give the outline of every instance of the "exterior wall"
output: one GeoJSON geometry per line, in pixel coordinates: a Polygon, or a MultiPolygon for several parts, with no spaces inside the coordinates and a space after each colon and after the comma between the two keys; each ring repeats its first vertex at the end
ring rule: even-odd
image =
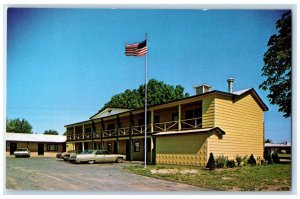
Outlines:
{"type": "Polygon", "coordinates": [[[202,128],[207,128],[214,127],[215,117],[215,100],[214,96],[210,96],[210,97],[203,99],[202,104],[202,124],[202,128]]]}
{"type": "MultiPolygon", "coordinates": [[[[62,152],[63,152],[64,146],[63,148],[64,143],[46,143],[28,142],[21,142],[13,141],[13,143],[17,143],[17,148],[28,148],[28,149],[31,153],[31,157],[38,156],[38,145],[40,144],[44,144],[44,156],[47,157],[55,157],[57,153],[62,152]],[[58,147],[57,151],[47,151],[47,144],[57,144],[58,146],[58,147]]],[[[10,156],[10,141],[7,141],[6,144],[6,156],[10,156]]]]}
{"type": "Polygon", "coordinates": [[[211,136],[208,140],[208,145],[209,153],[212,152],[216,158],[220,155],[228,156],[229,159],[234,159],[236,155],[244,156],[253,154],[255,158],[263,158],[263,148],[264,144],[263,142],[264,138],[263,131],[263,111],[251,95],[250,94],[233,103],[232,98],[225,97],[221,97],[215,98],[215,110],[214,108],[215,116],[215,121],[214,123],[215,127],[218,127],[225,131],[225,134],[222,139],[218,139],[215,135],[211,136]]]}
{"type": "Polygon", "coordinates": [[[207,143],[206,141],[207,137],[203,135],[195,134],[186,134],[184,135],[177,135],[157,136],[156,141],[156,162],[163,164],[175,164],[186,165],[205,166],[207,161],[207,143]]]}

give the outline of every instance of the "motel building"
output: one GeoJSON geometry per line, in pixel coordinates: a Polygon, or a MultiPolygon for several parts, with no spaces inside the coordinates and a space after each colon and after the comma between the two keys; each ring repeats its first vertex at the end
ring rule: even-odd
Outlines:
{"type": "MultiPolygon", "coordinates": [[[[197,95],[149,107],[147,113],[147,141],[146,145],[147,155],[147,163],[154,163],[173,164],[205,166],[209,158],[211,151],[215,157],[222,155],[226,156],[230,159],[234,159],[237,155],[244,156],[253,154],[255,158],[263,159],[264,145],[264,113],[268,108],[261,99],[253,88],[239,91],[233,92],[233,80],[231,77],[228,81],[228,92],[215,90],[211,91],[210,85],[202,85],[194,87],[197,95]]],[[[144,109],[138,109],[134,110],[115,108],[107,108],[91,116],[88,120],[72,124],[66,125],[67,135],[67,150],[105,149],[113,153],[125,154],[128,161],[144,161],[144,109]]]]}
{"type": "Polygon", "coordinates": [[[66,136],[60,135],[53,135],[37,134],[15,133],[8,132],[5,134],[6,146],[6,156],[12,156],[15,150],[16,152],[17,148],[27,148],[31,153],[31,157],[42,157],[40,156],[49,157],[55,157],[57,153],[66,151],[66,136]]]}

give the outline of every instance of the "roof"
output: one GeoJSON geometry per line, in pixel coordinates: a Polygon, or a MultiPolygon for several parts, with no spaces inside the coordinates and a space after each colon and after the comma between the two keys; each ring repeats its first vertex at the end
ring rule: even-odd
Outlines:
{"type": "Polygon", "coordinates": [[[238,91],[233,92],[233,94],[237,95],[241,95],[246,92],[252,89],[250,88],[246,89],[245,89],[238,91]]]}
{"type": "Polygon", "coordinates": [[[103,118],[109,116],[114,115],[125,112],[129,111],[131,109],[115,108],[105,108],[103,111],[102,108],[99,112],[94,115],[90,117],[90,119],[94,119],[103,118]]]}
{"type": "Polygon", "coordinates": [[[283,147],[291,147],[291,143],[281,144],[266,143],[265,142],[265,147],[276,147],[274,148],[280,147],[278,148],[283,147]]]}
{"type": "Polygon", "coordinates": [[[207,133],[218,134],[216,135],[220,138],[222,138],[223,135],[225,135],[225,132],[221,129],[219,127],[216,127],[212,128],[196,129],[188,130],[176,131],[160,132],[153,135],[158,136],[175,135],[183,134],[200,133],[207,133]]]}
{"type": "MultiPolygon", "coordinates": [[[[189,100],[195,98],[201,98],[212,95],[213,94],[221,95],[230,97],[234,100],[236,100],[236,101],[241,99],[245,96],[249,94],[252,95],[255,100],[261,108],[264,111],[268,111],[268,107],[266,105],[258,95],[256,91],[253,88],[249,89],[250,88],[238,91],[231,93],[215,90],[207,92],[201,94],[174,100],[172,101],[166,102],[159,104],[151,106],[148,106],[148,111],[152,108],[158,107],[162,105],[174,103],[182,101],[189,100]]],[[[65,125],[65,127],[76,125],[87,122],[91,122],[94,119],[99,119],[94,117],[98,114],[100,114],[99,118],[103,118],[119,114],[117,113],[112,113],[108,115],[103,114],[101,114],[107,110],[105,108],[104,110],[99,112],[93,116],[89,118],[89,120],[79,122],[65,125]]],[[[124,111],[118,113],[126,113],[142,110],[144,110],[144,108],[140,108],[138,109],[131,110],[129,109],[121,109],[124,110],[124,111]]],[[[120,110],[121,108],[106,108],[109,109],[118,109],[120,110]]]]}
{"type": "Polygon", "coordinates": [[[66,142],[66,136],[60,135],[53,135],[35,134],[34,134],[16,133],[6,133],[6,140],[9,141],[15,141],[32,142],[48,142],[61,143],[66,142]]]}

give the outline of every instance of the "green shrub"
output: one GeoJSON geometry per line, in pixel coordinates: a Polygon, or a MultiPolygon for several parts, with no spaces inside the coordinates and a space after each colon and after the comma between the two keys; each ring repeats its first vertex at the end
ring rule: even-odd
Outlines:
{"type": "Polygon", "coordinates": [[[223,155],[219,156],[218,157],[216,160],[216,167],[219,168],[224,168],[226,165],[227,161],[227,157],[226,157],[223,155]]]}
{"type": "Polygon", "coordinates": [[[277,152],[276,154],[274,153],[273,152],[272,157],[274,163],[279,163],[279,158],[277,152]]]}
{"type": "Polygon", "coordinates": [[[252,166],[256,165],[256,161],[252,153],[250,156],[250,157],[247,162],[249,164],[252,166]]]}
{"type": "Polygon", "coordinates": [[[227,160],[227,162],[226,166],[230,168],[234,168],[236,165],[235,166],[235,161],[233,160],[227,160]]]}
{"type": "Polygon", "coordinates": [[[211,170],[214,170],[216,167],[215,159],[214,158],[213,153],[210,153],[210,156],[207,164],[206,167],[207,168],[211,170]]]}
{"type": "Polygon", "coordinates": [[[245,155],[242,159],[241,167],[242,166],[247,166],[248,156],[249,155],[245,155]]]}
{"type": "Polygon", "coordinates": [[[235,159],[237,164],[237,166],[241,166],[243,161],[243,160],[242,156],[236,155],[235,159]]]}

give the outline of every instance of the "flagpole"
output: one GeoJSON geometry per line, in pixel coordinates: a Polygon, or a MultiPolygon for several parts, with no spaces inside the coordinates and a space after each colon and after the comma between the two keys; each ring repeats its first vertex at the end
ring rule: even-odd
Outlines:
{"type": "Polygon", "coordinates": [[[148,76],[147,72],[148,74],[148,65],[147,61],[148,49],[148,43],[147,32],[145,35],[146,39],[147,51],[145,58],[145,131],[144,146],[145,144],[144,151],[144,166],[145,170],[147,168],[146,164],[147,158],[147,88],[148,76]]]}

